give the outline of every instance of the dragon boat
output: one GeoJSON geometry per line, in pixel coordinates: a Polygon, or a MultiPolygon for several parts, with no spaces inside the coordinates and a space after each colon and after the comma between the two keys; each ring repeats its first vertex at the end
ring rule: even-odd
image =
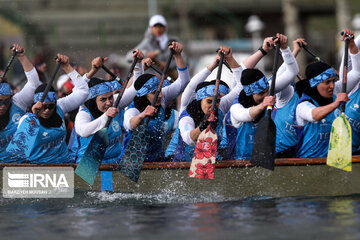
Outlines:
{"type": "MultiPolygon", "coordinates": [[[[75,174],[75,191],[78,189],[84,190],[97,191],[101,191],[101,179],[99,175],[103,172],[112,172],[112,183],[114,192],[147,194],[166,193],[171,193],[181,195],[213,195],[231,198],[242,198],[256,196],[287,197],[290,196],[330,196],[356,194],[360,193],[360,154],[352,157],[352,172],[343,171],[326,165],[326,158],[279,158],[275,160],[275,170],[271,171],[251,165],[249,161],[239,161],[231,160],[217,161],[215,167],[215,175],[214,179],[201,179],[188,177],[191,162],[145,162],[142,168],[141,174],[138,182],[136,183],[130,180],[118,171],[118,164],[102,164],[100,170],[93,186],[90,186],[75,174]]],[[[0,168],[9,167],[71,167],[76,168],[77,164],[10,164],[1,163],[0,168]]]]}

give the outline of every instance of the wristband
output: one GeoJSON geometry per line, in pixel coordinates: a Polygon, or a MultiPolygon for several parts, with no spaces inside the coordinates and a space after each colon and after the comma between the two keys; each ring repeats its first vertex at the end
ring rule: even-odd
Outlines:
{"type": "Polygon", "coordinates": [[[262,51],[261,52],[264,56],[268,54],[267,53],[263,48],[261,45],[260,48],[258,50],[262,51]]]}

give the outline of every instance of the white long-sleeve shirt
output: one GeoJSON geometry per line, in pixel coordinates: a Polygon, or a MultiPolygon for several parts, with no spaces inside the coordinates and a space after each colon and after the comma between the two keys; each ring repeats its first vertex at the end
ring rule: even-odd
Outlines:
{"type": "MultiPolygon", "coordinates": [[[[231,106],[233,101],[239,94],[243,88],[240,82],[242,70],[246,68],[242,63],[240,67],[232,69],[233,73],[233,89],[226,95],[220,99],[219,110],[223,112],[224,116],[225,116],[231,106]]],[[[195,90],[198,84],[205,81],[205,79],[212,73],[207,67],[205,69],[196,74],[192,79],[182,95],[180,112],[184,111],[190,102],[191,102],[196,98],[196,94],[195,90]]],[[[186,144],[190,145],[194,145],[196,143],[190,138],[190,133],[195,127],[195,122],[190,116],[182,117],[179,123],[179,130],[182,138],[186,144]]]]}
{"type": "MultiPolygon", "coordinates": [[[[294,79],[298,73],[299,69],[296,61],[290,50],[289,46],[288,48],[283,50],[281,48],[281,53],[284,61],[285,67],[285,71],[281,70],[277,75],[275,84],[276,104],[279,108],[284,106],[292,97],[294,93],[294,88],[290,84],[294,79]]],[[[237,128],[241,126],[243,122],[249,122],[254,120],[250,115],[250,108],[246,108],[239,103],[238,103],[231,106],[230,110],[231,116],[231,121],[233,125],[237,128]]],[[[269,85],[271,86],[271,81],[269,81],[269,85]]]]}
{"type": "MultiPolygon", "coordinates": [[[[61,98],[57,100],[57,105],[61,108],[64,113],[64,114],[73,110],[79,107],[87,99],[89,94],[89,90],[87,82],[88,80],[86,76],[86,74],[82,76],[75,70],[68,74],[68,75],[73,82],[75,86],[72,93],[69,95],[65,97],[61,98]]],[[[27,115],[25,115],[20,119],[19,123],[19,127],[21,123],[24,120],[27,115]]]]}
{"type": "Polygon", "coordinates": [[[86,76],[86,74],[82,76],[75,70],[71,71],[68,75],[74,84],[74,88],[72,93],[69,95],[65,97],[61,98],[57,100],[57,105],[61,108],[64,113],[64,114],[73,110],[77,108],[87,100],[89,94],[89,90],[87,82],[88,80],[86,76]]]}
{"type": "Polygon", "coordinates": [[[41,85],[42,84],[40,80],[37,72],[35,68],[31,68],[33,69],[28,72],[24,72],[28,80],[23,89],[14,95],[12,99],[13,103],[19,107],[23,110],[26,111],[27,107],[29,107],[33,102],[34,93],[37,87],[41,85]]]}
{"type": "MultiPolygon", "coordinates": [[[[173,100],[182,92],[183,92],[190,80],[190,77],[188,68],[185,69],[187,70],[179,71],[178,69],[178,78],[175,82],[168,86],[162,88],[161,93],[162,91],[161,106],[165,109],[168,104],[169,103],[173,100]]],[[[127,131],[131,130],[130,124],[130,120],[134,117],[141,113],[140,112],[139,110],[135,108],[131,108],[126,110],[124,117],[124,127],[127,131]]]]}
{"type": "MultiPolygon", "coordinates": [[[[79,136],[84,137],[88,137],[94,134],[98,131],[105,127],[105,125],[109,117],[104,113],[96,119],[92,120],[90,115],[84,111],[79,111],[76,116],[75,121],[75,125],[76,132],[79,136]]],[[[124,93],[117,108],[119,112],[120,111],[128,106],[132,102],[134,97],[135,97],[136,91],[134,87],[134,84],[138,77],[143,74],[143,70],[141,66],[141,63],[137,63],[134,69],[133,82],[130,87],[127,88],[124,93]]],[[[114,95],[114,99],[118,98],[118,94],[114,95]]]]}
{"type": "MultiPolygon", "coordinates": [[[[349,53],[349,59],[351,59],[352,65],[352,69],[348,72],[347,79],[347,84],[346,91],[349,96],[351,96],[351,94],[359,89],[360,71],[360,52],[356,53],[358,54],[353,54],[349,53]]],[[[298,104],[298,105],[296,109],[296,121],[299,126],[304,126],[309,122],[316,122],[313,118],[312,114],[312,110],[316,108],[316,106],[310,102],[309,101],[305,101],[298,104]]],[[[341,79],[337,81],[336,80],[333,94],[336,95],[341,92],[342,92],[342,81],[341,79]]]]}

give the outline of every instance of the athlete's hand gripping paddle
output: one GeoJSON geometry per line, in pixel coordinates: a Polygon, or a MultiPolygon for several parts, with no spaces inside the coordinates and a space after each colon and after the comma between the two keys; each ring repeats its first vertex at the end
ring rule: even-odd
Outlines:
{"type": "MultiPolygon", "coordinates": [[[[327,165],[347,171],[352,171],[352,137],[351,128],[345,116],[345,103],[341,103],[341,114],[334,121],[331,128],[330,136],[328,153],[327,158],[327,165]]],[[[346,91],[347,78],[348,66],[348,48],[350,40],[355,36],[346,34],[345,41],[344,59],[343,74],[342,92],[345,93],[346,91]]],[[[344,35],[343,31],[340,35],[344,35]]]]}

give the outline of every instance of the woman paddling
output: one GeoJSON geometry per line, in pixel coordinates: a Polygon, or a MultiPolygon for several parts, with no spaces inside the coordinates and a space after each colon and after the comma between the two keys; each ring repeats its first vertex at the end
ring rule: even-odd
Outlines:
{"type": "MultiPolygon", "coordinates": [[[[33,115],[39,110],[38,117],[40,125],[38,126],[39,130],[32,145],[27,138],[25,140],[25,145],[30,147],[30,153],[28,157],[22,156],[21,157],[23,161],[25,160],[31,163],[65,163],[74,162],[74,159],[70,155],[65,142],[66,132],[64,121],[64,114],[76,108],[84,102],[88,96],[89,90],[85,80],[89,77],[89,73],[84,75],[83,77],[76,72],[70,65],[69,58],[64,55],[58,54],[56,61],[62,63],[63,70],[66,72],[73,82],[75,86],[74,91],[68,96],[58,99],[55,89],[51,87],[44,102],[39,102],[47,85],[44,84],[39,86],[36,90],[33,100],[35,104],[31,108],[33,115]]],[[[27,117],[32,117],[26,113],[20,120],[19,126],[27,117]]],[[[96,71],[93,68],[92,72],[96,71]]],[[[28,123],[26,120],[24,123],[28,123]]]]}
{"type": "Polygon", "coordinates": [[[176,127],[176,122],[174,118],[166,119],[166,115],[165,111],[167,107],[184,89],[190,80],[189,73],[186,63],[183,58],[181,53],[183,48],[181,44],[174,41],[169,48],[173,49],[179,77],[175,82],[170,85],[163,83],[165,84],[162,89],[154,108],[151,104],[160,81],[159,81],[158,77],[150,74],[144,74],[139,77],[135,84],[136,94],[134,101],[126,111],[124,117],[124,126],[127,131],[132,131],[142,124],[144,119],[148,116],[151,116],[148,127],[151,137],[150,139],[151,143],[147,151],[145,161],[160,161],[164,160],[164,155],[163,140],[168,133],[176,127]]]}
{"type": "Polygon", "coordinates": [[[241,160],[250,159],[258,121],[264,116],[266,107],[269,105],[273,105],[277,102],[284,101],[284,98],[289,94],[285,94],[289,85],[293,80],[298,72],[298,66],[287,44],[287,37],[277,33],[277,39],[266,38],[270,45],[276,44],[279,40],[282,55],[286,66],[286,70],[277,76],[275,88],[276,97],[272,96],[268,96],[269,84],[272,82],[267,80],[263,73],[257,69],[245,69],[242,74],[241,79],[241,83],[244,88],[230,109],[231,119],[233,126],[237,128],[236,149],[236,160],[241,160]]]}
{"type": "MultiPolygon", "coordinates": [[[[341,92],[342,85],[342,81],[337,81],[337,73],[327,64],[322,62],[318,62],[308,65],[306,69],[306,77],[310,85],[304,92],[299,100],[296,108],[295,117],[296,130],[298,134],[298,142],[296,156],[301,158],[308,157],[323,157],[327,155],[330,135],[331,126],[336,116],[340,111],[338,108],[342,102],[346,103],[349,99],[347,94],[357,85],[359,80],[360,68],[359,63],[360,55],[353,39],[350,39],[349,45],[350,55],[352,62],[352,71],[348,74],[346,94],[341,92]]],[[[350,35],[354,33],[346,29],[343,31],[350,35]]],[[[345,34],[342,39],[344,40],[345,34]]]]}
{"type": "Polygon", "coordinates": [[[25,113],[27,108],[31,106],[33,99],[35,89],[41,84],[36,70],[25,54],[25,49],[21,46],[17,44],[13,44],[12,52],[17,51],[17,56],[23,68],[28,81],[27,82],[22,90],[13,96],[10,85],[4,80],[6,79],[1,79],[0,88],[0,162],[18,162],[18,157],[11,155],[5,151],[17,128],[20,119],[25,113]]]}
{"type": "MultiPolygon", "coordinates": [[[[210,109],[212,104],[215,86],[215,80],[208,82],[204,82],[205,80],[217,66],[219,61],[219,55],[217,55],[211,65],[206,68],[194,76],[182,97],[181,104],[181,113],[179,123],[179,134],[172,144],[177,140],[176,147],[174,153],[173,161],[191,161],[193,156],[196,142],[201,132],[207,127],[209,123],[207,120],[210,109]]],[[[220,142],[223,133],[222,129],[224,116],[230,107],[233,100],[240,91],[242,86],[238,83],[231,92],[229,88],[225,82],[220,81],[217,108],[221,111],[216,111],[217,121],[213,122],[212,125],[218,135],[218,142],[220,142]]],[[[231,48],[227,47],[221,47],[219,52],[221,51],[226,53],[225,59],[234,70],[234,81],[238,81],[241,73],[240,66],[233,58],[231,48]]]]}
{"type": "MultiPolygon", "coordinates": [[[[124,108],[130,104],[135,96],[136,91],[133,84],[126,89],[117,108],[113,107],[114,101],[118,96],[118,94],[114,95],[113,92],[118,90],[118,84],[117,79],[111,82],[96,78],[91,78],[88,84],[90,93],[89,98],[85,103],[85,107],[82,107],[76,116],[74,129],[76,136],[74,136],[73,142],[71,149],[72,154],[76,161],[79,162],[85,152],[90,141],[95,133],[105,127],[105,124],[110,116],[112,120],[108,129],[109,144],[106,150],[102,163],[117,163],[118,160],[122,153],[121,141],[123,122],[124,108]]],[[[136,68],[139,69],[139,66],[143,57],[143,53],[139,50],[136,50],[133,54],[133,58],[137,57],[139,59],[136,68]]],[[[95,65],[98,69],[104,63],[99,58],[95,65]]],[[[139,71],[134,71],[134,81],[139,77],[139,71]]]]}

